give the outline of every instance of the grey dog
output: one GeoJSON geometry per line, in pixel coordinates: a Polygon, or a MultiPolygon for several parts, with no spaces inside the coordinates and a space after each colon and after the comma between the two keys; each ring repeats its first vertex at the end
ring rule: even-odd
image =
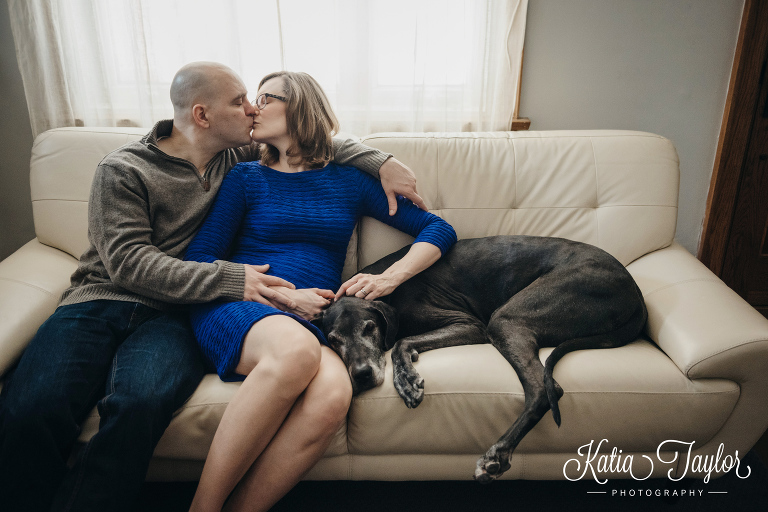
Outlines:
{"type": "MultiPolygon", "coordinates": [[[[484,483],[497,478],[510,468],[509,458],[521,440],[550,409],[558,426],[561,422],[558,401],[564,392],[552,377],[553,367],[562,356],[574,350],[619,347],[636,339],[647,320],[647,310],[640,290],[623,265],[605,251],[591,245],[558,238],[519,236],[497,236],[461,240],[434,265],[399,286],[391,295],[372,301],[346,296],[332,304],[323,314],[322,326],[329,344],[340,356],[348,369],[355,394],[380,385],[384,381],[385,351],[391,349],[395,387],[409,409],[417,407],[424,398],[424,382],[412,364],[421,352],[450,346],[491,343],[514,368],[523,386],[525,397],[524,410],[509,429],[477,462],[474,478],[484,483]],[[555,347],[543,366],[540,361],[538,350],[543,347],[555,347]]],[[[410,247],[404,248],[363,269],[360,273],[379,274],[404,255],[410,247]]]]}

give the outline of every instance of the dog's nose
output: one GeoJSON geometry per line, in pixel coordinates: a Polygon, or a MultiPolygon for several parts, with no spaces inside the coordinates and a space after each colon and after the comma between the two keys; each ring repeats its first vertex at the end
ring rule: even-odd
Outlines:
{"type": "Polygon", "coordinates": [[[368,364],[361,364],[352,369],[352,378],[359,384],[363,384],[368,382],[372,379],[373,373],[372,367],[368,364]]]}

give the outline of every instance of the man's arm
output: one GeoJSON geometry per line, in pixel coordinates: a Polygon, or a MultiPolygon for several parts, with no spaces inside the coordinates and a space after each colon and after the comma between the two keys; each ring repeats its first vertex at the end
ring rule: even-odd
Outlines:
{"type": "Polygon", "coordinates": [[[407,198],[423,210],[427,211],[427,207],[424,201],[419,195],[416,188],[416,178],[412,170],[396,159],[392,155],[364,145],[351,139],[344,139],[334,138],[334,161],[339,164],[353,166],[366,172],[380,180],[386,194],[389,208],[389,215],[394,215],[397,210],[397,196],[399,195],[407,198]]]}
{"type": "Polygon", "coordinates": [[[149,218],[145,192],[136,178],[129,173],[117,172],[109,166],[101,165],[96,171],[89,201],[89,238],[97,250],[113,283],[127,290],[153,299],[174,303],[199,303],[217,300],[243,300],[247,282],[247,270],[244,265],[223,261],[204,263],[180,260],[165,253],[153,244],[151,237],[153,230],[149,218]]]}

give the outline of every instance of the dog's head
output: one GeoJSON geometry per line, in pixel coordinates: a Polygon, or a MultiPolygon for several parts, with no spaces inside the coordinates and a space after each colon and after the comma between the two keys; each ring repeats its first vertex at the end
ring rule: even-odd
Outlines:
{"type": "Polygon", "coordinates": [[[394,345],[397,328],[397,316],[394,308],[380,301],[371,301],[353,297],[343,297],[336,301],[324,312],[322,320],[323,331],[330,346],[342,359],[349,373],[355,395],[382,384],[384,380],[385,359],[383,353],[394,345]]]}

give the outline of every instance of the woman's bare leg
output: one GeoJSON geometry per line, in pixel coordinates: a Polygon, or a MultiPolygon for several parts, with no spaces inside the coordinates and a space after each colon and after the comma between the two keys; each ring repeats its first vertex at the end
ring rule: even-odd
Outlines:
{"type": "Polygon", "coordinates": [[[262,319],[253,326],[246,336],[239,365],[235,372],[247,376],[227,407],[214,437],[190,511],[221,510],[228,496],[275,435],[299,396],[317,374],[320,363],[320,346],[315,336],[293,319],[279,314],[262,319]]]}
{"type": "Polygon", "coordinates": [[[323,455],[346,416],[352,398],[352,388],[344,363],[330,348],[323,346],[320,367],[316,375],[296,404],[268,446],[258,458],[235,490],[225,508],[226,512],[245,511],[266,511],[299,482],[323,455]]]}

